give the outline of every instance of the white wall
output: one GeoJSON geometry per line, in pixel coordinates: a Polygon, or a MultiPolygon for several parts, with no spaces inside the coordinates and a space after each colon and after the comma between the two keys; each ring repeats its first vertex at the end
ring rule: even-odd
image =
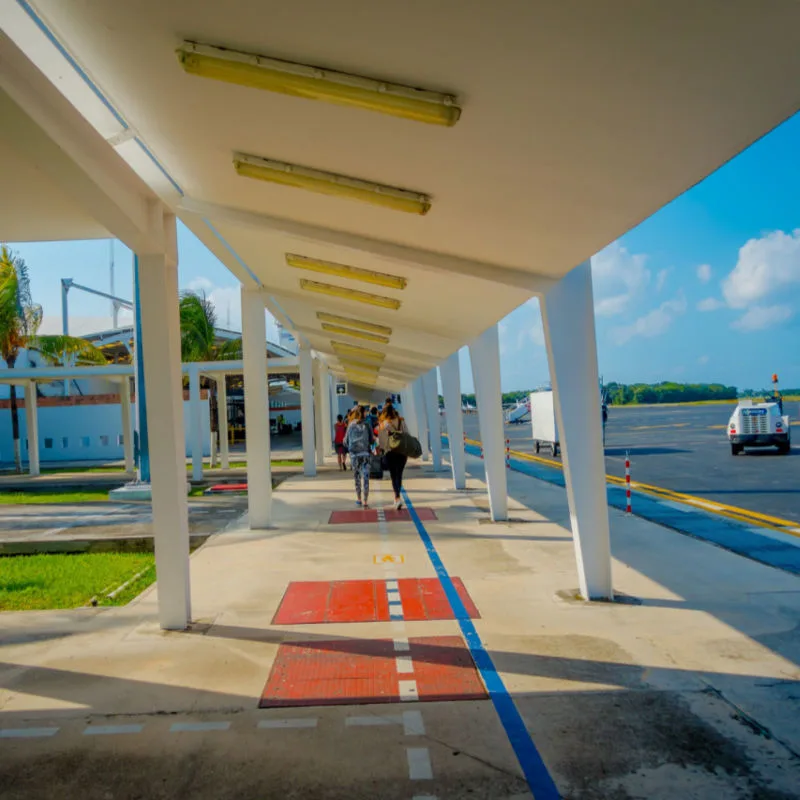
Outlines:
{"type": "MultiPolygon", "coordinates": [[[[123,459],[121,404],[38,407],[40,451],[41,462],[97,460],[109,461],[123,459]]],[[[11,428],[11,413],[9,409],[0,409],[0,463],[6,464],[13,463],[13,450],[11,428]]],[[[210,425],[208,400],[202,400],[203,439],[204,455],[210,456],[210,425]]],[[[23,459],[27,460],[25,409],[20,408],[19,414],[21,438],[23,442],[23,459]]],[[[189,415],[188,402],[184,402],[186,454],[190,455],[188,424],[189,415]]],[[[134,402],[132,411],[135,420],[136,406],[134,402]]],[[[151,408],[150,413],[158,413],[151,408]]]]}

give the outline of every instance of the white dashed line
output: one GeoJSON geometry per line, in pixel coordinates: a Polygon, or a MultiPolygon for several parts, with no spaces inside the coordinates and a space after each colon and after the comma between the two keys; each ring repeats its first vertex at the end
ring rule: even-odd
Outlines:
{"type": "Polygon", "coordinates": [[[425,735],[425,728],[421,712],[417,710],[413,710],[411,711],[404,711],[402,715],[405,735],[425,735]]]}
{"type": "Polygon", "coordinates": [[[409,773],[410,780],[431,780],[433,777],[430,755],[428,748],[407,748],[407,754],[409,773]]]}
{"type": "Polygon", "coordinates": [[[396,656],[396,667],[398,674],[409,674],[414,672],[413,663],[410,656],[396,656]]]}
{"type": "Polygon", "coordinates": [[[83,735],[120,735],[141,733],[144,727],[142,724],[131,724],[127,725],[111,725],[107,726],[97,725],[92,725],[83,730],[83,735]]]}
{"type": "Polygon", "coordinates": [[[170,728],[170,733],[183,732],[198,732],[209,731],[228,730],[231,723],[228,721],[213,721],[215,722],[179,723],[174,723],[170,728]]]}
{"type": "Polygon", "coordinates": [[[401,702],[408,702],[419,700],[416,680],[399,680],[399,696],[401,702]]]}
{"type": "Polygon", "coordinates": [[[711,503],[699,500],[693,499],[691,504],[696,506],[714,511],[718,511],[722,510],[722,507],[716,504],[711,503]]]}
{"type": "Polygon", "coordinates": [[[259,729],[292,729],[313,728],[317,727],[318,722],[317,718],[292,718],[288,719],[272,719],[259,721],[258,726],[259,729]]]}
{"type": "Polygon", "coordinates": [[[387,567],[385,573],[386,578],[394,580],[396,582],[398,575],[396,571],[393,569],[387,567]]]}
{"type": "Polygon", "coordinates": [[[346,718],[345,723],[347,727],[365,726],[363,727],[386,726],[396,724],[401,724],[402,721],[399,715],[395,716],[364,716],[350,717],[346,718]]]}
{"type": "Polygon", "coordinates": [[[393,639],[394,649],[397,652],[406,652],[410,650],[410,646],[409,641],[407,637],[396,637],[393,639]]]}
{"type": "Polygon", "coordinates": [[[44,727],[42,728],[4,729],[0,729],[0,738],[34,738],[49,737],[54,735],[59,731],[59,727],[44,727]]]}
{"type": "Polygon", "coordinates": [[[403,619],[395,619],[391,620],[391,625],[393,630],[401,632],[405,632],[405,623],[403,619]]]}
{"type": "Polygon", "coordinates": [[[388,599],[390,603],[397,603],[401,604],[401,597],[399,591],[394,590],[387,591],[388,599]]]}

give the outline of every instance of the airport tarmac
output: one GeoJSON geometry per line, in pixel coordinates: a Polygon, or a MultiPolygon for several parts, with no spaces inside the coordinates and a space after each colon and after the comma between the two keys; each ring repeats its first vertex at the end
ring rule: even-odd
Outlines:
{"type": "MultiPolygon", "coordinates": [[[[725,404],[690,406],[644,406],[610,407],[606,434],[606,470],[609,475],[623,477],[626,451],[630,453],[632,480],[757,512],[800,522],[800,409],[797,402],[785,403],[785,412],[791,416],[794,445],[789,455],[778,455],[776,449],[752,450],[736,457],[732,456],[726,435],[726,425],[733,406],[725,404]]],[[[512,449],[528,453],[533,452],[530,423],[505,425],[505,430],[512,449]]],[[[464,414],[465,432],[468,438],[481,439],[477,414],[464,414]]],[[[547,459],[551,454],[542,452],[547,459]]]]}

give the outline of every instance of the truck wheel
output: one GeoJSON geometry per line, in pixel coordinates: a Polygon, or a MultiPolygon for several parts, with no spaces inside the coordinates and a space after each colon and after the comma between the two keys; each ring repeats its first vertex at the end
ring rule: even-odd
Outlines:
{"type": "Polygon", "coordinates": [[[733,456],[735,456],[739,455],[742,451],[743,450],[743,446],[739,444],[731,444],[731,452],[733,456]]]}
{"type": "Polygon", "coordinates": [[[534,442],[534,452],[537,454],[541,453],[540,452],[541,446],[539,441],[538,440],[534,442]]]}
{"type": "Polygon", "coordinates": [[[558,455],[559,451],[559,447],[557,443],[552,443],[551,448],[552,456],[555,457],[558,455]]]}
{"type": "Polygon", "coordinates": [[[791,446],[789,442],[778,445],[778,453],[782,455],[786,455],[790,454],[791,450],[791,446]]]}

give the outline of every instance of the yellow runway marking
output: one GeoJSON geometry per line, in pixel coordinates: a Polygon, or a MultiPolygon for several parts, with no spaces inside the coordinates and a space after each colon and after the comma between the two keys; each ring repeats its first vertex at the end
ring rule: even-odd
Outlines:
{"type": "MultiPolygon", "coordinates": [[[[800,523],[713,501],[714,509],[708,507],[709,501],[690,495],[673,491],[665,488],[632,481],[631,487],[637,491],[670,501],[686,504],[708,513],[714,513],[741,522],[765,528],[800,538],[800,523]]],[[[509,456],[516,458],[541,463],[548,466],[563,469],[561,462],[551,459],[533,455],[510,449],[509,456]]],[[[607,482],[624,487],[626,479],[606,474],[607,482]]],[[[477,440],[465,439],[466,443],[478,446],[482,443],[477,440]]]]}

